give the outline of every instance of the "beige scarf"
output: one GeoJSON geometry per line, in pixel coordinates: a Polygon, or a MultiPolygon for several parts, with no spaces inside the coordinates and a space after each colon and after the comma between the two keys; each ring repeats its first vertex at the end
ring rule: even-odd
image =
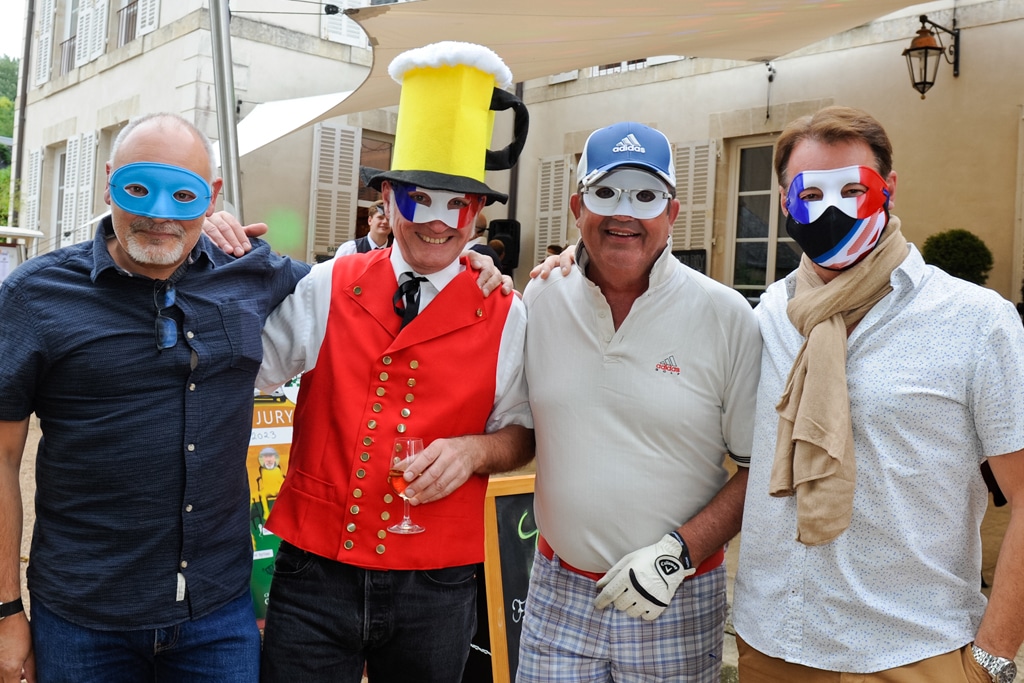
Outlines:
{"type": "Polygon", "coordinates": [[[857,265],[841,273],[826,285],[816,273],[805,254],[797,271],[795,296],[788,302],[787,313],[792,323],[805,339],[790,371],[782,397],[776,408],[779,415],[776,449],[769,487],[770,496],[781,497],[797,495],[797,540],[806,545],[820,545],[835,540],[848,526],[851,520],[856,468],[846,373],[847,335],[875,304],[891,291],[890,275],[906,258],[908,251],[898,218],[891,217],[876,248],[857,265]]]}

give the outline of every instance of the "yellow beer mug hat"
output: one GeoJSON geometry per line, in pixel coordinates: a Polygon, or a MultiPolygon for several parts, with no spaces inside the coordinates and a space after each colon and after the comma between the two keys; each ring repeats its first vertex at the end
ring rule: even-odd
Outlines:
{"type": "Polygon", "coordinates": [[[397,56],[389,65],[389,73],[401,86],[395,144],[391,170],[377,174],[370,179],[370,185],[379,190],[383,179],[430,189],[485,195],[488,204],[497,201],[505,204],[507,197],[484,184],[485,171],[510,169],[516,162],[525,142],[528,129],[528,115],[524,103],[504,89],[512,84],[512,73],[496,53],[483,46],[464,42],[444,41],[407,51],[397,56]],[[512,143],[499,152],[490,150],[495,111],[513,108],[515,119],[512,143]]]}

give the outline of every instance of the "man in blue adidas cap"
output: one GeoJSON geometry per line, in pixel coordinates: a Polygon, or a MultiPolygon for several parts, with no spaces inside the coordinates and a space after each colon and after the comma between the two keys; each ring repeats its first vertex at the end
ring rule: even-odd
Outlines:
{"type": "Polygon", "coordinates": [[[679,211],[671,144],[659,130],[628,121],[597,130],[587,140],[577,172],[578,190],[569,200],[581,235],[574,268],[530,283],[524,296],[528,311],[526,369],[535,424],[537,467],[535,510],[540,533],[525,614],[517,679],[521,683],[560,680],[628,680],[719,681],[726,602],[723,545],[739,531],[751,444],[751,428],[761,352],[760,336],[750,307],[740,294],[681,264],[671,253],[671,229],[679,211]],[[731,480],[723,466],[726,452],[741,468],[731,480]]]}

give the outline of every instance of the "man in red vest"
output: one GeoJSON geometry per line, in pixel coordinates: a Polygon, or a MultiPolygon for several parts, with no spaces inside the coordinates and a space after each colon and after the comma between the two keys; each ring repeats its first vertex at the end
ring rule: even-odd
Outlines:
{"type": "MultiPolygon", "coordinates": [[[[477,45],[441,43],[402,54],[391,64],[391,72],[403,85],[392,169],[370,180],[382,193],[386,214],[395,236],[394,247],[319,263],[270,317],[264,331],[264,359],[257,385],[269,389],[302,372],[288,472],[267,527],[282,539],[267,614],[262,676],[264,681],[360,681],[364,664],[373,683],[460,681],[476,626],[476,567],[484,558],[483,506],[488,474],[520,467],[532,457],[533,433],[523,369],[526,310],[517,296],[484,297],[462,251],[473,235],[476,216],[486,204],[508,198],[483,183],[485,152],[490,141],[494,102],[507,102],[511,74],[494,52],[477,45]],[[421,437],[427,448],[412,461],[405,474],[414,519],[425,531],[406,535],[388,529],[402,518],[403,502],[387,483],[396,437],[421,437]],[[455,122],[438,113],[445,104],[454,114],[455,122]]],[[[517,136],[495,168],[512,166],[524,141],[526,121],[517,121],[517,136]]],[[[517,100],[508,104],[523,118],[526,110],[517,100]]]]}

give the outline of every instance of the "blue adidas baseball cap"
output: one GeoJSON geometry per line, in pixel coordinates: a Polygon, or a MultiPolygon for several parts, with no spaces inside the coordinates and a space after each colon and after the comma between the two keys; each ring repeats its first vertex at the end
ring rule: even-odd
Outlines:
{"type": "Polygon", "coordinates": [[[670,143],[664,134],[657,130],[636,122],[620,122],[593,132],[587,139],[577,170],[578,187],[586,187],[592,185],[612,170],[624,166],[636,167],[651,172],[667,183],[674,195],[676,180],[670,143]]]}

